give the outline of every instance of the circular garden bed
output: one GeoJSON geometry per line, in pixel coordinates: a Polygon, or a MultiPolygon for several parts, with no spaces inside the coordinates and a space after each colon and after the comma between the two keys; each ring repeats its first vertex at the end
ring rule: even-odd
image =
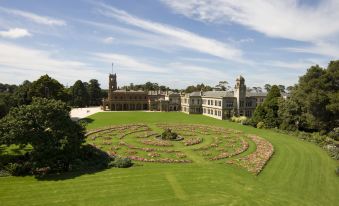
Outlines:
{"type": "Polygon", "coordinates": [[[214,162],[221,162],[241,167],[252,173],[257,174],[261,171],[273,153],[273,145],[266,140],[260,137],[252,135],[248,135],[240,131],[212,126],[193,124],[158,124],[154,125],[136,124],[131,124],[127,125],[116,125],[87,132],[87,142],[99,149],[106,151],[109,155],[127,157],[135,161],[144,162],[173,163],[194,163],[193,159],[199,158],[203,161],[214,162]],[[251,144],[255,148],[254,152],[242,154],[247,151],[251,144]]]}

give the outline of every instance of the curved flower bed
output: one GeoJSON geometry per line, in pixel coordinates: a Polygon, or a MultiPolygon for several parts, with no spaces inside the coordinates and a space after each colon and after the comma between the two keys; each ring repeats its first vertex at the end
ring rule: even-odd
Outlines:
{"type": "Polygon", "coordinates": [[[257,147],[256,151],[247,156],[231,160],[228,160],[227,163],[232,164],[243,167],[250,172],[255,174],[257,175],[261,172],[265,165],[272,155],[274,151],[273,145],[269,142],[261,137],[255,136],[251,135],[253,136],[249,136],[255,143],[257,147]]]}
{"type": "Polygon", "coordinates": [[[163,158],[154,159],[152,158],[145,158],[137,156],[130,156],[128,157],[132,160],[146,162],[150,162],[167,163],[192,163],[192,161],[187,159],[179,159],[163,158]]]}
{"type": "Polygon", "coordinates": [[[86,136],[93,135],[91,134],[107,131],[109,132],[114,131],[118,131],[123,132],[127,130],[134,130],[140,128],[150,128],[147,125],[143,124],[130,124],[126,125],[117,125],[101,128],[93,130],[87,131],[85,135],[86,136]]]}
{"type": "Polygon", "coordinates": [[[183,140],[183,144],[186,146],[197,145],[195,144],[199,144],[204,140],[201,138],[188,138],[183,140]]]}
{"type": "Polygon", "coordinates": [[[129,148],[129,149],[133,149],[140,150],[147,152],[152,152],[154,151],[168,153],[174,153],[179,152],[181,151],[175,150],[162,149],[158,148],[147,148],[139,147],[129,144],[125,143],[127,142],[121,141],[119,143],[120,146],[125,146],[129,148]]]}
{"type": "Polygon", "coordinates": [[[157,146],[164,146],[166,147],[173,146],[173,144],[171,142],[162,140],[150,139],[146,139],[148,140],[140,140],[139,142],[143,144],[157,146]]]}
{"type": "Polygon", "coordinates": [[[144,134],[141,134],[135,137],[140,138],[148,138],[153,136],[157,136],[158,134],[158,133],[151,131],[145,131],[144,134]]]}
{"type": "Polygon", "coordinates": [[[241,147],[236,148],[235,151],[228,153],[229,152],[224,152],[214,157],[210,158],[210,160],[218,160],[234,156],[239,154],[242,153],[248,149],[249,145],[247,141],[243,140],[242,139],[241,147]]]}

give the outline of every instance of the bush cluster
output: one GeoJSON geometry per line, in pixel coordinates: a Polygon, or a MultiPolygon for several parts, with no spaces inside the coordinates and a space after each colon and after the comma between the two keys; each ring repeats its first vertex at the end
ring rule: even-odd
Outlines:
{"type": "Polygon", "coordinates": [[[249,120],[246,116],[242,116],[236,117],[237,116],[232,116],[230,120],[233,122],[239,123],[244,125],[248,125],[250,123],[248,122],[249,120]]]}
{"type": "Polygon", "coordinates": [[[126,168],[131,167],[133,164],[130,158],[119,157],[115,157],[114,161],[113,161],[108,165],[111,167],[126,168]]]}
{"type": "Polygon", "coordinates": [[[167,128],[161,135],[161,139],[164,140],[173,140],[177,139],[178,135],[177,133],[171,131],[171,129],[167,128]]]}

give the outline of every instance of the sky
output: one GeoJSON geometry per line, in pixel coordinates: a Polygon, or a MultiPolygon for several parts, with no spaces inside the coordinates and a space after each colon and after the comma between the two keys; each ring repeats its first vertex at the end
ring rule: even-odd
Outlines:
{"type": "Polygon", "coordinates": [[[330,60],[339,60],[339,0],[249,0],[245,1],[223,0],[61,0],[0,0],[0,83],[20,84],[25,80],[33,81],[46,73],[68,87],[78,80],[87,81],[91,79],[98,79],[103,89],[108,87],[108,74],[113,71],[118,77],[118,86],[143,83],[150,81],[178,89],[201,83],[215,86],[220,81],[228,81],[232,87],[237,76],[242,75],[246,80],[247,87],[262,86],[267,83],[272,84],[294,85],[310,66],[317,64],[326,67],[330,60]]]}

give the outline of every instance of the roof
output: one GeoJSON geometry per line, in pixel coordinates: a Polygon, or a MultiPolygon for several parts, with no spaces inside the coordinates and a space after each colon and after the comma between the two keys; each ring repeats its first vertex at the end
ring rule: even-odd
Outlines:
{"type": "Polygon", "coordinates": [[[115,93],[147,93],[145,91],[139,90],[138,91],[132,90],[129,91],[125,90],[116,90],[112,92],[115,93]]]}
{"type": "Polygon", "coordinates": [[[230,91],[208,91],[203,93],[203,97],[212,97],[217,98],[230,97],[234,97],[234,93],[230,91]]]}
{"type": "Polygon", "coordinates": [[[150,90],[149,92],[148,90],[148,95],[165,95],[165,92],[159,91],[150,90]]]}
{"type": "Polygon", "coordinates": [[[201,96],[201,92],[193,92],[191,93],[187,94],[190,96],[201,96]]]}
{"type": "Polygon", "coordinates": [[[267,95],[267,93],[265,92],[247,92],[246,95],[246,97],[266,97],[267,95]]]}

